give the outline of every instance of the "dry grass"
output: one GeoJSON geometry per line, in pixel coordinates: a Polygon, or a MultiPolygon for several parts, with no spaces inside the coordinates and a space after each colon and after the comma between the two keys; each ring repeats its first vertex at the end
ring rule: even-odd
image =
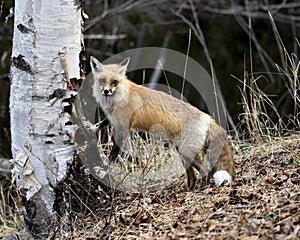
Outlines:
{"type": "MultiPolygon", "coordinates": [[[[122,170],[115,172],[115,181],[128,177],[129,181],[124,183],[131,191],[137,179],[144,183],[132,191],[128,192],[111,190],[108,194],[106,200],[101,202],[101,209],[97,208],[97,217],[77,218],[71,235],[76,239],[226,239],[300,239],[300,142],[299,127],[299,90],[300,82],[298,76],[299,63],[294,55],[289,56],[284,48],[285,57],[287,66],[278,69],[287,82],[294,106],[294,115],[291,119],[294,129],[289,131],[269,96],[264,93],[259,87],[259,82],[263,77],[245,73],[241,90],[244,111],[241,117],[241,128],[246,137],[244,141],[235,144],[235,172],[233,184],[229,187],[217,187],[210,185],[203,190],[188,191],[184,175],[176,178],[172,177],[168,185],[164,184],[165,188],[157,187],[155,191],[145,191],[145,179],[152,177],[144,173],[142,169],[156,169],[154,164],[165,164],[165,160],[170,158],[170,152],[164,153],[165,149],[161,145],[157,146],[151,143],[141,144],[140,140],[134,142],[134,151],[140,154],[131,162],[121,161],[117,168],[122,170]],[[143,177],[139,178],[119,174],[125,170],[143,177]],[[278,117],[275,123],[269,115],[270,110],[278,117]],[[140,149],[146,149],[150,155],[141,154],[140,149]]],[[[103,158],[107,158],[107,145],[103,145],[102,150],[103,158]]],[[[61,236],[70,236],[70,232],[61,232],[61,236]]],[[[177,162],[172,165],[181,165],[177,162]]]]}
{"type": "MultiPolygon", "coordinates": [[[[135,192],[135,193],[152,191],[163,188],[168,185],[183,174],[185,171],[183,165],[182,167],[181,159],[174,146],[166,139],[164,137],[156,136],[145,133],[141,136],[138,132],[133,132],[131,135],[130,140],[126,142],[125,147],[126,150],[117,158],[118,162],[109,170],[110,174],[111,186],[119,190],[129,192],[135,192]]],[[[109,143],[99,144],[99,153],[105,164],[108,165],[108,156],[112,147],[112,141],[110,140],[109,143]]],[[[111,134],[109,126],[107,129],[110,138],[111,134]]]]}
{"type": "Polygon", "coordinates": [[[235,179],[231,187],[216,187],[212,184],[202,191],[196,190],[191,192],[187,190],[184,177],[175,179],[172,184],[164,189],[146,193],[139,193],[111,192],[107,201],[102,203],[97,219],[88,216],[76,218],[73,223],[73,233],[61,231],[62,240],[72,236],[76,239],[204,239],[300,239],[300,187],[300,135],[290,135],[292,136],[278,138],[264,144],[258,144],[244,145],[241,152],[236,155],[235,179]]]}
{"type": "MultiPolygon", "coordinates": [[[[86,176],[80,174],[75,178],[78,183],[76,191],[83,186],[87,187],[76,192],[78,196],[82,196],[82,200],[79,205],[73,202],[69,205],[71,209],[62,221],[61,226],[56,234],[59,239],[247,239],[300,239],[300,142],[299,125],[299,92],[300,82],[298,76],[299,63],[294,55],[289,56],[284,48],[285,59],[287,67],[278,67],[279,72],[286,78],[290,93],[293,99],[294,109],[294,115],[292,121],[295,127],[293,133],[289,133],[270,98],[260,90],[258,82],[261,78],[245,72],[243,86],[241,90],[244,110],[241,123],[243,130],[247,135],[247,140],[235,144],[235,172],[233,184],[229,187],[217,187],[210,185],[203,190],[188,191],[180,160],[172,148],[165,148],[166,141],[161,139],[148,141],[135,135],[133,144],[128,147],[132,158],[130,162],[126,162],[127,155],[122,156],[118,165],[112,169],[113,179],[123,191],[105,189],[93,181],[86,182],[86,176]],[[270,109],[278,116],[278,122],[272,122],[268,113],[270,109]],[[158,175],[157,170],[163,169],[158,175]],[[85,204],[90,208],[85,209],[85,204]]],[[[0,206],[0,237],[4,237],[16,229],[20,220],[16,214],[17,204],[15,192],[10,179],[1,179],[0,190],[1,201],[0,206]]],[[[105,144],[100,146],[100,153],[105,160],[112,145],[105,144]]],[[[70,195],[70,199],[78,200],[70,195]]]]}
{"type": "MultiPolygon", "coordinates": [[[[135,134],[133,144],[126,149],[131,149],[132,162],[126,162],[127,155],[122,156],[119,164],[113,169],[115,182],[121,182],[127,191],[108,190],[101,187],[95,182],[89,182],[91,187],[87,187],[86,177],[80,175],[75,179],[80,183],[74,188],[76,192],[79,185],[87,188],[77,194],[90,209],[86,209],[80,202],[78,207],[72,202],[70,212],[61,222],[61,227],[55,235],[61,239],[250,239],[300,239],[300,135],[295,131],[284,136],[280,128],[272,128],[272,123],[250,123],[262,118],[254,118],[249,111],[247,117],[249,130],[256,131],[257,135],[251,135],[251,140],[236,144],[234,181],[231,187],[216,187],[212,184],[203,190],[188,191],[181,164],[173,148],[166,148],[164,139],[152,139],[149,145],[149,138],[144,139],[135,134]],[[158,169],[165,169],[161,173],[154,177],[158,169]],[[91,195],[86,196],[87,190],[91,195]]],[[[16,229],[20,219],[16,213],[17,205],[15,190],[10,179],[7,179],[0,184],[1,202],[0,207],[1,215],[0,236],[4,237],[16,229]]],[[[100,146],[101,158],[106,159],[111,146],[106,144],[100,146]]],[[[264,116],[263,108],[259,108],[260,116],[264,116]]]]}
{"type": "MultiPolygon", "coordinates": [[[[231,187],[218,187],[211,185],[203,190],[187,191],[185,177],[177,178],[165,189],[146,193],[107,192],[104,202],[102,197],[101,207],[97,206],[96,218],[88,214],[72,212],[77,216],[65,222],[65,227],[60,229],[58,236],[63,239],[196,239],[300,239],[300,187],[300,135],[291,135],[286,137],[274,138],[266,144],[242,144],[241,150],[236,156],[235,178],[231,187]]],[[[15,211],[8,207],[8,201],[1,203],[1,221],[6,224],[1,225],[2,237],[15,230],[19,221],[15,211]]],[[[1,188],[2,196],[9,190],[1,188]]],[[[13,191],[11,186],[9,192],[13,191]]]]}
{"type": "MultiPolygon", "coordinates": [[[[62,219],[61,226],[56,234],[59,239],[225,239],[300,239],[300,134],[288,134],[274,137],[269,130],[261,133],[256,142],[253,134],[251,141],[236,144],[234,182],[229,188],[224,186],[217,188],[212,184],[203,190],[188,191],[185,178],[181,168],[181,164],[173,150],[165,147],[165,140],[160,139],[151,143],[136,135],[132,147],[132,158],[130,163],[125,161],[126,155],[122,157],[120,163],[113,169],[115,182],[121,181],[127,191],[109,190],[102,188],[95,182],[90,182],[90,187],[86,187],[86,177],[76,177],[76,181],[82,180],[74,190],[80,185],[87,188],[81,194],[77,192],[89,209],[85,209],[82,203],[78,208],[72,201],[70,212],[62,219]],[[156,170],[162,167],[166,171],[154,178],[156,170]],[[88,201],[86,194],[88,190],[90,194],[88,201]],[[172,164],[170,157],[174,157],[172,164]]],[[[3,180],[0,185],[1,201],[0,207],[1,215],[0,236],[4,237],[16,229],[20,219],[16,213],[17,205],[16,201],[10,201],[17,198],[10,178],[5,185],[3,180]]],[[[103,159],[106,159],[111,146],[103,144],[100,148],[103,159]]]]}
{"type": "Polygon", "coordinates": [[[18,213],[18,210],[20,206],[20,200],[18,197],[17,190],[14,183],[14,180],[9,173],[8,164],[8,160],[6,159],[0,158],[0,239],[4,239],[3,238],[16,230],[21,221],[21,219],[18,213]]]}

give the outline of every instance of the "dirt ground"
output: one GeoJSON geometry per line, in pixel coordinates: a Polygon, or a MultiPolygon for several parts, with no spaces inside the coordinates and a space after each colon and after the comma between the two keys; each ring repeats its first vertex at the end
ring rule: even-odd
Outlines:
{"type": "Polygon", "coordinates": [[[229,187],[223,186],[218,188],[212,185],[202,190],[188,191],[186,185],[184,176],[178,179],[166,189],[152,193],[137,194],[113,193],[111,197],[107,195],[107,201],[102,203],[102,208],[98,210],[97,216],[79,218],[73,223],[77,226],[72,233],[75,239],[249,239],[300,239],[300,138],[297,134],[286,138],[275,139],[268,143],[242,146],[240,152],[235,158],[235,176],[233,184],[229,187]]]}
{"type": "MultiPolygon", "coordinates": [[[[83,201],[77,207],[75,203],[68,206],[72,208],[65,221],[61,221],[61,226],[54,236],[58,239],[205,239],[300,239],[300,138],[298,134],[284,138],[275,139],[263,144],[244,144],[235,156],[235,169],[234,182],[230,187],[209,185],[203,190],[197,189],[193,191],[187,191],[185,176],[178,178],[165,189],[149,193],[131,193],[106,191],[95,184],[91,183],[90,196],[88,200],[82,197],[83,201]]],[[[83,193],[77,192],[77,196],[87,196],[86,189],[83,193]]],[[[75,176],[78,182],[81,176],[75,176]]],[[[5,232],[1,234],[5,237],[5,232]]]]}

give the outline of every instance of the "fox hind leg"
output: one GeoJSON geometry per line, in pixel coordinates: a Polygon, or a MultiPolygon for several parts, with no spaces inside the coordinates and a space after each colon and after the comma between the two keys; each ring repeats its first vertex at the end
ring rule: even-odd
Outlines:
{"type": "Polygon", "coordinates": [[[232,180],[233,170],[233,159],[230,145],[220,127],[215,126],[214,132],[210,134],[208,141],[208,145],[205,158],[205,162],[209,163],[211,172],[214,182],[216,186],[220,186],[224,183],[225,184],[231,184],[232,180]]]}
{"type": "Polygon", "coordinates": [[[182,158],[182,162],[186,172],[187,181],[187,185],[190,190],[193,190],[195,188],[196,182],[196,177],[195,172],[193,168],[189,162],[183,159],[182,158]]]}
{"type": "Polygon", "coordinates": [[[194,159],[193,163],[192,161],[192,165],[199,173],[201,178],[201,182],[200,189],[203,189],[208,184],[209,180],[209,170],[208,166],[206,162],[202,160],[202,158],[197,152],[194,159]]]}
{"type": "Polygon", "coordinates": [[[185,155],[183,156],[184,166],[186,170],[188,187],[192,190],[195,186],[196,182],[196,176],[194,170],[194,168],[198,171],[201,179],[201,183],[200,187],[201,189],[205,187],[207,185],[209,178],[208,173],[208,169],[206,165],[202,160],[201,156],[197,153],[196,153],[194,157],[195,158],[192,158],[188,156],[185,155]]]}
{"type": "Polygon", "coordinates": [[[233,170],[233,162],[231,150],[228,142],[224,142],[223,145],[222,152],[221,152],[217,162],[213,169],[212,174],[213,172],[213,179],[217,187],[223,184],[223,181],[226,185],[231,184],[232,180],[233,170]]]}

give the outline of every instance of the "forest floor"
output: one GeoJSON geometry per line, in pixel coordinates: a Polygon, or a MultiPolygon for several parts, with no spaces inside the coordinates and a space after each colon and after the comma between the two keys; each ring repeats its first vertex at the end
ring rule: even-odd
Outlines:
{"type": "Polygon", "coordinates": [[[135,194],[115,193],[112,201],[100,211],[106,214],[95,224],[95,218],[80,220],[76,223],[78,227],[75,235],[93,239],[250,239],[300,239],[300,135],[295,135],[284,138],[272,139],[267,143],[246,145],[241,147],[239,154],[235,158],[235,175],[233,184],[229,187],[224,186],[218,187],[211,185],[203,190],[187,191],[185,176],[180,178],[163,190],[145,194],[135,194]]]}
{"type": "MultiPolygon", "coordinates": [[[[185,176],[180,177],[165,189],[150,193],[138,194],[118,192],[108,194],[107,199],[96,213],[82,215],[74,219],[71,228],[59,230],[60,239],[247,239],[300,239],[300,135],[294,135],[287,137],[275,139],[262,144],[241,145],[239,152],[235,157],[235,172],[233,184],[229,187],[217,187],[210,185],[203,190],[187,191],[185,176]]],[[[3,222],[0,231],[0,236],[5,237],[12,229],[5,228],[3,222]]]]}

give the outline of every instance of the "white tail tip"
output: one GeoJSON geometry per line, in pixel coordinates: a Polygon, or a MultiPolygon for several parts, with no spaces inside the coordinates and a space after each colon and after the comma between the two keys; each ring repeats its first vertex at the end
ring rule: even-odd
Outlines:
{"type": "Polygon", "coordinates": [[[228,172],[224,170],[220,170],[222,171],[217,171],[213,174],[213,178],[215,185],[219,187],[220,186],[221,186],[224,181],[226,181],[225,185],[230,185],[232,181],[232,178],[228,172]]]}

